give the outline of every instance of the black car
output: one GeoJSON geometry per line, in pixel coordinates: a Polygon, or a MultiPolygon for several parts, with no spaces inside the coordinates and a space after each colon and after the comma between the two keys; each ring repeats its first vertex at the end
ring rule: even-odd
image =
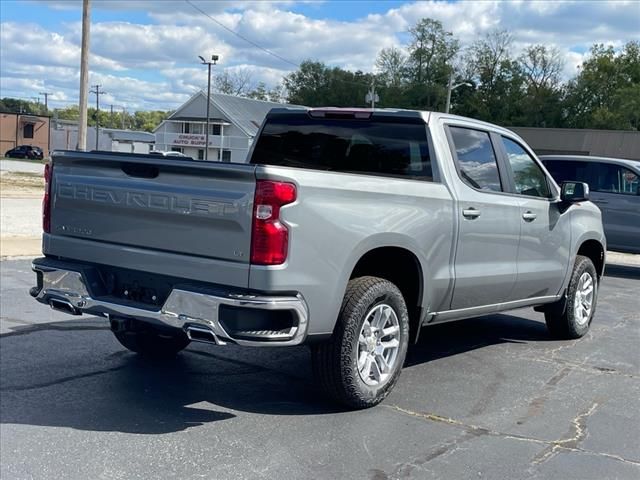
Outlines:
{"type": "Polygon", "coordinates": [[[5,157],[19,158],[36,159],[43,159],[44,157],[43,151],[40,147],[28,145],[21,145],[9,150],[5,153],[5,157]]]}

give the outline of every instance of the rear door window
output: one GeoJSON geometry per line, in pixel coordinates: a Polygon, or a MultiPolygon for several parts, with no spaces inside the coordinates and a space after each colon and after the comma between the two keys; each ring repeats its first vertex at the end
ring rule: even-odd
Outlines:
{"type": "Polygon", "coordinates": [[[258,140],[250,163],[350,173],[358,173],[433,181],[433,174],[425,123],[402,123],[396,119],[392,122],[374,119],[351,119],[317,118],[299,114],[275,115],[267,121],[258,140]]]}
{"type": "Polygon", "coordinates": [[[488,132],[467,128],[450,126],[449,128],[456,153],[460,176],[464,182],[476,189],[500,192],[502,188],[496,157],[488,132]]]}

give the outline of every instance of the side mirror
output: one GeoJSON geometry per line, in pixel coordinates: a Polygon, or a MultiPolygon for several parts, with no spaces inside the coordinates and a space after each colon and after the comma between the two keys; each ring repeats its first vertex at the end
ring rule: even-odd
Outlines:
{"type": "Polygon", "coordinates": [[[588,184],[583,182],[578,182],[568,181],[562,183],[561,188],[561,200],[566,203],[576,203],[585,201],[589,200],[589,188],[588,184]]]}

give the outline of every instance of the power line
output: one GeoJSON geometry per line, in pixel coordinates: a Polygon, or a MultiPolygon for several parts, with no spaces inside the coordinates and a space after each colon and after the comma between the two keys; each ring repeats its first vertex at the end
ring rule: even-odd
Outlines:
{"type": "Polygon", "coordinates": [[[185,0],[185,2],[217,24],[229,32],[248,43],[255,47],[276,58],[284,62],[299,68],[300,65],[281,56],[264,47],[226,26],[222,23],[191,2],[190,0],[185,0]]]}
{"type": "MultiPolygon", "coordinates": [[[[218,25],[234,35],[255,47],[276,58],[297,68],[301,68],[300,64],[287,59],[264,47],[252,40],[240,34],[222,23],[194,4],[193,4],[191,0],[185,0],[186,3],[218,25]]],[[[369,88],[369,84],[334,78],[333,80],[341,83],[359,86],[369,88]]]]}

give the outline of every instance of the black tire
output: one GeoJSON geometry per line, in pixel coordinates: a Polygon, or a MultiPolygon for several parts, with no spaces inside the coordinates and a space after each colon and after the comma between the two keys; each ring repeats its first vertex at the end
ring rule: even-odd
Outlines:
{"type": "MultiPolygon", "coordinates": [[[[179,330],[173,331],[157,330],[150,326],[146,326],[138,324],[133,328],[126,328],[112,329],[115,337],[125,348],[142,356],[153,358],[171,358],[189,345],[190,341],[186,334],[179,330]]],[[[119,325],[126,325],[122,323],[119,325]]]]}
{"type": "Polygon", "coordinates": [[[545,309],[545,319],[547,327],[552,336],[557,339],[576,339],[582,337],[588,332],[596,310],[598,289],[599,285],[597,272],[593,263],[588,257],[578,255],[575,262],[565,297],[558,302],[548,305],[545,309]],[[591,276],[593,283],[593,290],[591,310],[586,320],[579,318],[576,314],[576,302],[580,300],[577,297],[580,280],[585,273],[591,276]]]}
{"type": "Polygon", "coordinates": [[[333,335],[328,341],[312,346],[312,362],[314,374],[321,387],[331,398],[351,408],[367,408],[377,405],[388,395],[398,380],[406,355],[409,336],[409,320],[406,304],[400,291],[393,283],[381,278],[367,276],[349,280],[333,335]],[[359,336],[367,315],[377,306],[391,306],[398,320],[399,344],[395,361],[385,380],[376,385],[366,384],[358,370],[358,354],[359,336]]]}

